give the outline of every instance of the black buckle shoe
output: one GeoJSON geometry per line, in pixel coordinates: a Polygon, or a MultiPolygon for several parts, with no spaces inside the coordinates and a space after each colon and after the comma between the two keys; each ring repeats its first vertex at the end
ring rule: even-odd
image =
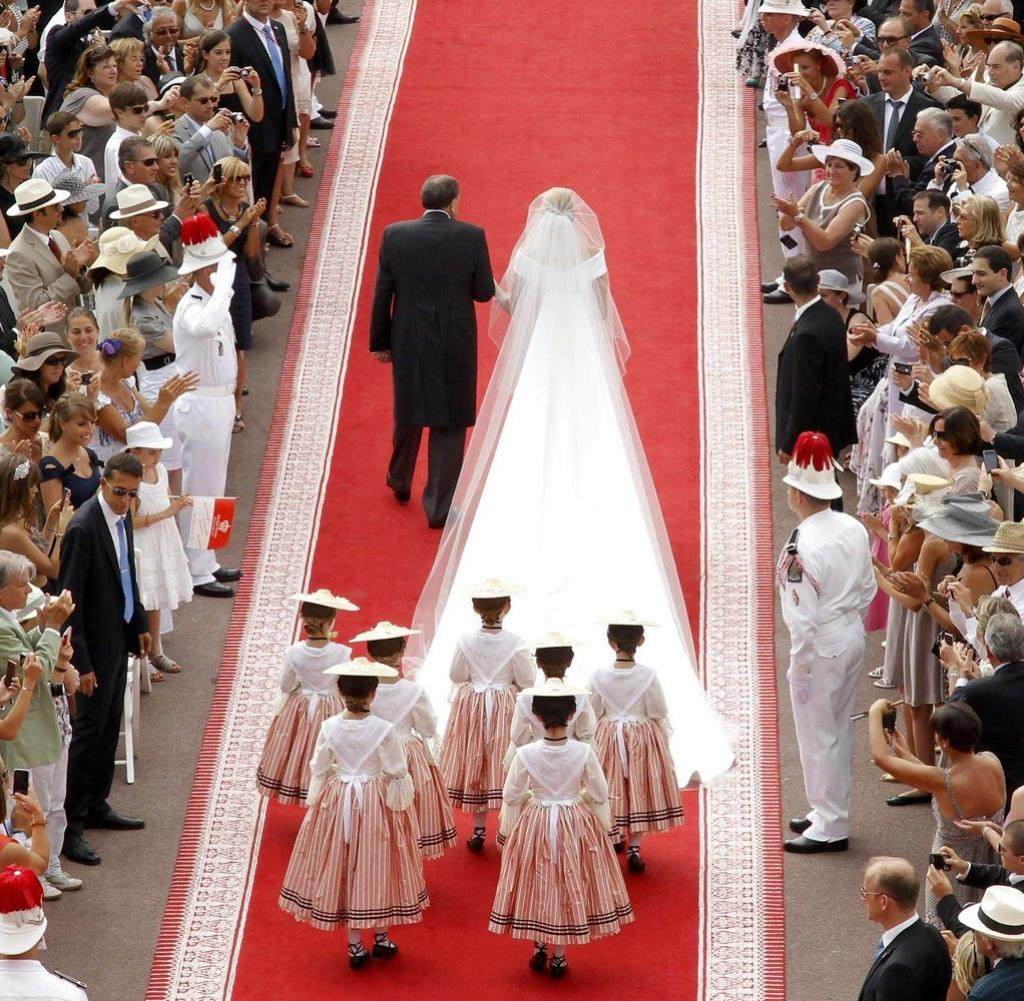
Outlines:
{"type": "Polygon", "coordinates": [[[631,848],[628,853],[627,860],[627,865],[630,871],[636,873],[641,873],[645,871],[646,865],[644,861],[640,856],[639,849],[631,848]]]}
{"type": "Polygon", "coordinates": [[[549,969],[550,976],[554,979],[562,979],[568,974],[568,965],[565,956],[556,956],[551,957],[549,969]]]}
{"type": "Polygon", "coordinates": [[[387,933],[375,933],[372,954],[373,958],[378,959],[391,959],[398,953],[398,946],[389,940],[387,933]]]}
{"type": "Polygon", "coordinates": [[[484,848],[486,829],[481,827],[475,827],[473,836],[466,840],[466,844],[468,849],[473,852],[481,852],[484,848]]]}
{"type": "Polygon", "coordinates": [[[348,960],[350,968],[354,970],[359,969],[366,965],[371,958],[370,953],[361,942],[357,944],[349,944],[348,949],[348,960]]]}
{"type": "Polygon", "coordinates": [[[546,944],[534,942],[535,951],[529,962],[529,967],[533,970],[539,972],[544,972],[547,966],[548,961],[547,948],[546,944]]]}

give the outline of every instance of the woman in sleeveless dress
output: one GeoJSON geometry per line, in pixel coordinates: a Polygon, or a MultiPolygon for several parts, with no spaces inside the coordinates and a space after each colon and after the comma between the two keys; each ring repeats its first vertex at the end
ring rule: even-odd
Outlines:
{"type": "Polygon", "coordinates": [[[907,265],[902,244],[896,239],[889,237],[881,237],[870,241],[865,251],[869,267],[865,276],[869,286],[869,297],[872,320],[878,325],[889,323],[897,316],[910,295],[906,273],[907,265]]]}
{"type": "MultiPolygon", "coordinates": [[[[943,760],[949,763],[945,767],[925,764],[912,754],[903,735],[897,730],[885,731],[882,716],[893,707],[886,699],[879,699],[870,707],[868,720],[870,753],[875,764],[900,780],[931,794],[936,826],[931,852],[938,853],[942,846],[953,848],[965,861],[989,864],[995,861],[993,852],[982,834],[964,831],[955,824],[959,820],[983,820],[999,823],[1003,816],[1006,794],[1003,770],[998,759],[989,752],[975,753],[975,747],[981,735],[981,720],[970,706],[961,701],[951,701],[938,707],[932,714],[931,723],[943,760]]],[[[978,902],[982,892],[954,881],[954,893],[961,904],[978,902]]],[[[934,896],[929,885],[925,897],[926,921],[938,924],[934,896]]]]}

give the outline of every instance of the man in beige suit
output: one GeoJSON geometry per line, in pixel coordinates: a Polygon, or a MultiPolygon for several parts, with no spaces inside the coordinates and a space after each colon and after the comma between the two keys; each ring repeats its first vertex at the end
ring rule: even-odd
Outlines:
{"type": "Polygon", "coordinates": [[[28,179],[15,188],[15,205],[7,211],[8,216],[26,216],[25,225],[10,246],[6,265],[10,284],[21,310],[34,309],[53,299],[72,307],[80,294],[91,290],[92,284],[86,270],[99,254],[93,241],[83,240],[71,246],[66,238],[54,228],[60,220],[62,202],[68,198],[68,192],[61,190],[55,191],[48,182],[40,179],[28,179]]]}

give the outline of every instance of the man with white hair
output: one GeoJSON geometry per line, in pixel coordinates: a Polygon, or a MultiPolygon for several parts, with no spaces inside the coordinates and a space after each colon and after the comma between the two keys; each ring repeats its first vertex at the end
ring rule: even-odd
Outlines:
{"type": "Polygon", "coordinates": [[[992,46],[987,57],[987,84],[976,80],[970,75],[963,78],[937,66],[929,75],[929,92],[940,86],[951,86],[985,107],[979,123],[979,131],[989,136],[1000,145],[1015,145],[1016,139],[1014,125],[1015,116],[1024,108],[1024,48],[1015,41],[1006,40],[992,46]]]}
{"type": "Polygon", "coordinates": [[[182,49],[178,44],[179,28],[178,16],[171,6],[153,7],[152,19],[145,23],[144,30],[147,44],[144,54],[144,75],[150,78],[159,89],[160,78],[167,73],[184,72],[184,57],[182,49]]]}
{"type": "Polygon", "coordinates": [[[974,931],[976,949],[993,963],[991,972],[979,978],[968,993],[968,1001],[1016,1001],[1024,996],[1024,896],[1018,890],[1005,886],[994,886],[987,889],[980,903],[965,908],[960,915],[961,922],[974,931]]]}
{"type": "MultiPolygon", "coordinates": [[[[946,192],[952,203],[972,195],[986,195],[994,199],[1002,212],[1006,213],[1010,204],[1006,183],[994,169],[992,148],[986,137],[980,134],[973,134],[959,139],[954,159],[960,163],[953,175],[954,184],[946,192]]],[[[928,187],[941,189],[938,167],[928,187]]]]}
{"type": "Polygon", "coordinates": [[[935,168],[941,158],[954,156],[956,146],[952,117],[942,108],[926,107],[919,111],[913,125],[912,138],[919,154],[926,159],[916,180],[911,180],[909,163],[896,147],[886,152],[886,173],[893,187],[896,210],[900,215],[912,216],[914,197],[924,190],[934,176],[935,168]]]}

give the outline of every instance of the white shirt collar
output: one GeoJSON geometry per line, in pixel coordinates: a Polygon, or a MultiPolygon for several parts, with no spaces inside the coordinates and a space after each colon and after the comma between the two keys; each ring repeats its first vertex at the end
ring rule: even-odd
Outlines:
{"type": "Polygon", "coordinates": [[[928,31],[931,26],[929,23],[926,27],[911,35],[911,41],[917,38],[924,33],[928,31]]]}
{"type": "Polygon", "coordinates": [[[264,23],[251,16],[247,10],[243,9],[242,16],[263,38],[264,27],[270,25],[270,21],[269,17],[264,23]]]}
{"type": "Polygon", "coordinates": [[[820,295],[816,295],[812,300],[799,307],[795,310],[794,321],[798,320],[801,316],[808,308],[821,300],[820,295]]]}
{"type": "Polygon", "coordinates": [[[43,244],[48,247],[49,245],[50,235],[42,233],[26,223],[22,228],[30,233],[31,233],[43,244]]]}
{"type": "Polygon", "coordinates": [[[106,522],[111,531],[116,531],[116,524],[121,518],[109,505],[102,493],[98,490],[97,494],[98,500],[106,522]]]}
{"type": "Polygon", "coordinates": [[[442,214],[450,218],[450,214],[446,210],[442,209],[428,209],[424,211],[423,215],[426,216],[427,214],[436,213],[442,214]]]}
{"type": "Polygon", "coordinates": [[[904,931],[920,920],[919,915],[915,912],[911,917],[902,923],[883,932],[882,937],[883,948],[887,948],[894,940],[899,935],[904,931]]]}
{"type": "Polygon", "coordinates": [[[909,101],[909,97],[911,96],[913,88],[911,87],[902,97],[897,98],[886,95],[886,100],[899,104],[904,105],[909,101]]]}

